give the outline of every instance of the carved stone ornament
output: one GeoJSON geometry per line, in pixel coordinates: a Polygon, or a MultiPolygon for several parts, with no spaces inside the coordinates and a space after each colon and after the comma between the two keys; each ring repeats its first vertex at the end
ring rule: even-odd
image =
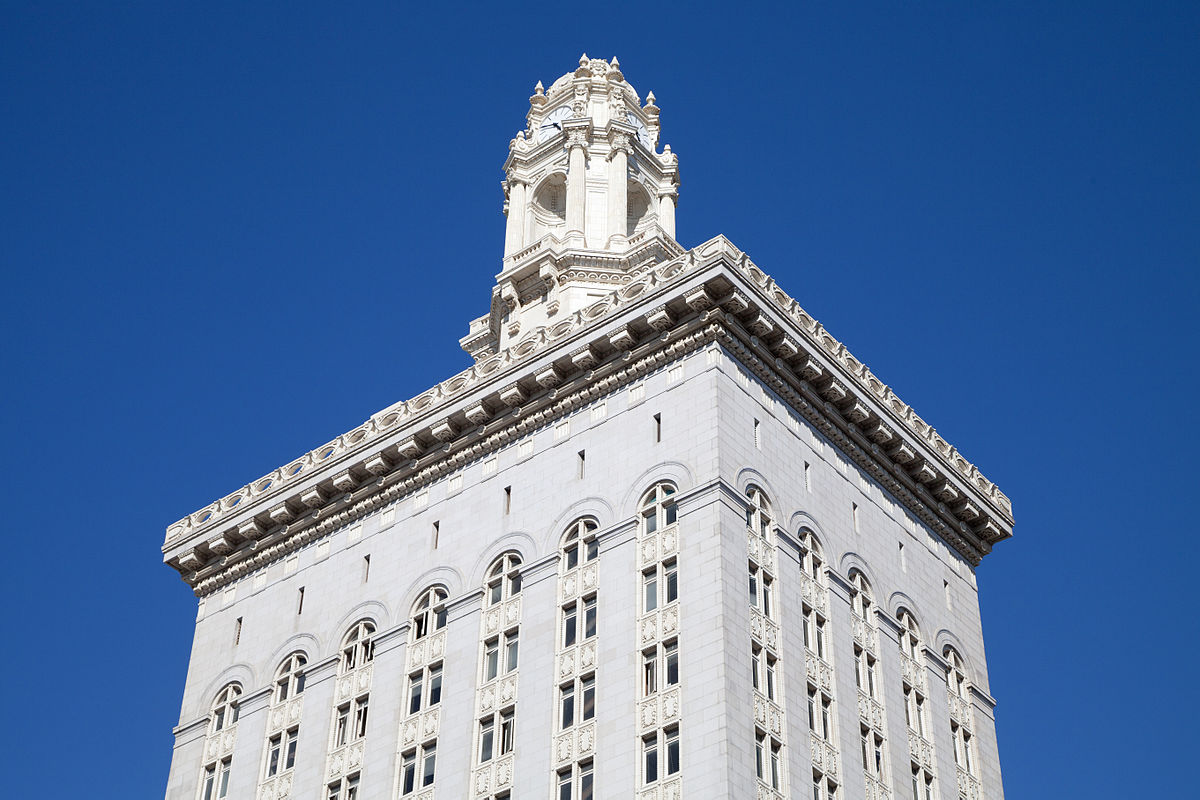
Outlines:
{"type": "MultiPolygon", "coordinates": [[[[168,526],[163,556],[202,597],[337,529],[437,480],[444,471],[504,447],[512,436],[571,412],[602,386],[611,392],[688,350],[716,344],[756,375],[859,467],[878,480],[915,516],[975,564],[996,541],[1012,535],[1012,502],[836,339],[726,239],[718,237],[689,251],[669,250],[630,264],[589,256],[598,266],[579,264],[588,271],[628,275],[602,299],[579,310],[568,309],[550,324],[530,322],[525,338],[479,358],[473,366],[409,400],[396,403],[345,434],[168,526]],[[563,358],[581,351],[591,336],[600,353],[624,353],[590,366],[560,394],[542,393],[527,410],[521,386],[547,385],[555,380],[532,365],[560,343],[572,341],[563,358]],[[459,451],[464,431],[444,421],[461,416],[485,400],[493,407],[522,407],[484,438],[459,451]],[[776,332],[750,341],[751,316],[769,304],[776,332]],[[646,317],[668,303],[717,316],[646,317]],[[672,335],[639,340],[647,325],[665,324],[672,335]],[[424,446],[440,437],[446,443],[434,459],[424,446]],[[350,485],[349,479],[371,473],[382,479],[350,485]],[[722,312],[706,308],[718,296],[722,312]],[[252,549],[241,545],[248,539],[260,543],[252,549]],[[858,416],[862,430],[847,425],[858,416]],[[640,344],[637,358],[627,351],[640,344]]],[[[515,290],[497,290],[505,302],[516,299],[515,290]]]]}
{"type": "Polygon", "coordinates": [[[576,147],[588,148],[590,138],[588,130],[581,128],[568,129],[566,142],[568,149],[576,147]]]}
{"type": "Polygon", "coordinates": [[[633,154],[633,148],[631,142],[631,138],[628,134],[621,132],[614,132],[610,137],[611,155],[621,151],[631,155],[633,154]]]}

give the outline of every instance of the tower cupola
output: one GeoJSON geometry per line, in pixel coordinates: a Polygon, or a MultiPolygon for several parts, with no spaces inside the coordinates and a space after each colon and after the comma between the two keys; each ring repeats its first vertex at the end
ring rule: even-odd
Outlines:
{"type": "Polygon", "coordinates": [[[547,90],[539,80],[530,96],[525,128],[512,139],[504,166],[504,212],[507,218],[502,268],[497,277],[490,314],[472,322],[470,333],[460,343],[478,360],[582,309],[632,279],[634,275],[683,251],[675,240],[675,212],[679,182],[678,159],[668,146],[661,146],[660,110],[651,91],[643,99],[626,79],[616,58],[609,61],[582,55],[577,68],[554,81],[547,90]]]}

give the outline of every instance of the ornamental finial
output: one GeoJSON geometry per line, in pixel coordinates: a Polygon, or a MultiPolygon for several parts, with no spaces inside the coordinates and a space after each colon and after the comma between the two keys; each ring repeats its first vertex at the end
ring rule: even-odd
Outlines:
{"type": "Polygon", "coordinates": [[[579,66],[583,67],[588,65],[589,60],[587,55],[585,51],[581,56],[579,60],[579,66]]]}
{"type": "Polygon", "coordinates": [[[646,99],[647,100],[647,104],[652,105],[654,104],[656,99],[655,95],[652,90],[648,91],[646,99]]]}
{"type": "Polygon", "coordinates": [[[544,95],[544,88],[543,83],[539,80],[535,87],[535,95],[544,95]]]}
{"type": "Polygon", "coordinates": [[[620,65],[618,60],[616,56],[613,56],[610,62],[612,69],[619,69],[620,65]]]}

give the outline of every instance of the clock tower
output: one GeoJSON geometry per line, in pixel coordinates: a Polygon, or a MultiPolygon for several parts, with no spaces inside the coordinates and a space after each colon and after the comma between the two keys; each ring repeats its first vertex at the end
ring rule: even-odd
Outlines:
{"type": "Polygon", "coordinates": [[[461,344],[476,360],[483,359],[588,306],[630,280],[649,265],[659,264],[684,252],[675,240],[675,207],[679,182],[678,161],[668,144],[660,149],[660,119],[653,92],[648,92],[644,103],[623,74],[618,62],[584,56],[577,69],[562,76],[546,90],[539,80],[530,101],[526,127],[510,141],[503,185],[507,221],[503,261],[488,314],[473,321],[461,344]]]}

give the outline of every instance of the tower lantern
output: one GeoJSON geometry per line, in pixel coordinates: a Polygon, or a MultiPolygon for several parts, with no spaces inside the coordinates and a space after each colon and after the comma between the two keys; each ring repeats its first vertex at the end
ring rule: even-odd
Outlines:
{"type": "Polygon", "coordinates": [[[644,102],[625,78],[617,59],[589,58],[585,53],[574,71],[565,74],[546,89],[539,80],[531,97],[526,127],[510,141],[503,185],[507,220],[502,270],[497,277],[491,313],[472,324],[471,334],[463,339],[463,347],[478,359],[491,354],[539,325],[553,324],[557,315],[576,311],[620,283],[633,267],[666,260],[682,252],[675,240],[675,207],[679,182],[678,161],[668,145],[660,149],[660,110],[651,91],[644,102]],[[587,265],[586,276],[577,268],[587,265]]]}

